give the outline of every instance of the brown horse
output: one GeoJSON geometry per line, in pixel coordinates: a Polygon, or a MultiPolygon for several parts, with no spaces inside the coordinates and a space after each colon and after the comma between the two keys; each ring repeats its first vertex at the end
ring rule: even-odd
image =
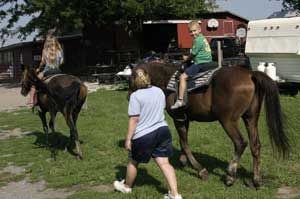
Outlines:
{"type": "MultiPolygon", "coordinates": [[[[193,91],[188,95],[188,107],[177,110],[171,110],[169,106],[173,105],[176,99],[176,93],[166,90],[166,88],[169,80],[177,68],[173,65],[167,64],[159,64],[147,63],[139,66],[135,68],[143,67],[147,70],[151,77],[152,84],[161,88],[166,93],[167,111],[172,118],[180,138],[180,144],[182,152],[179,160],[185,165],[188,159],[194,169],[196,169],[202,179],[208,178],[208,172],[194,157],[188,143],[188,130],[190,121],[206,122],[219,121],[223,128],[234,144],[234,157],[230,162],[227,171],[226,185],[232,185],[236,180],[236,174],[240,159],[247,145],[247,143],[240,132],[239,125],[240,118],[242,118],[245,124],[250,142],[250,147],[253,158],[253,186],[258,187],[261,185],[262,179],[260,171],[260,143],[257,126],[263,99],[265,99],[266,119],[272,146],[275,146],[280,154],[285,157],[288,154],[289,148],[288,138],[283,130],[283,122],[278,90],[276,83],[262,72],[254,72],[241,67],[224,67],[215,73],[210,84],[205,88],[200,88],[193,91]]],[[[129,88],[129,94],[133,91],[129,88]]]]}
{"type": "Polygon", "coordinates": [[[76,124],[79,112],[80,112],[81,108],[85,101],[87,94],[87,90],[86,86],[82,83],[80,79],[74,76],[63,74],[58,74],[51,77],[44,82],[39,79],[33,69],[29,69],[29,67],[25,67],[23,74],[21,94],[25,96],[28,94],[32,86],[35,86],[37,91],[37,97],[38,105],[40,109],[38,112],[41,119],[43,125],[43,129],[46,135],[46,141],[48,147],[48,127],[46,119],[46,113],[49,112],[50,114],[50,118],[49,125],[53,133],[55,133],[55,119],[57,112],[61,112],[64,117],[66,122],[70,129],[70,138],[68,143],[67,148],[71,150],[74,144],[76,145],[77,155],[77,159],[82,159],[82,153],[79,140],[78,135],[76,124]]]}

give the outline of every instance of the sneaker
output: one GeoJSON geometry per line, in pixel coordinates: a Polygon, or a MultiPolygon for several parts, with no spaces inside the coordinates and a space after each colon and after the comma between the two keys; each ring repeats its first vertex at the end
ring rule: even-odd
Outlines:
{"type": "Polygon", "coordinates": [[[174,105],[171,106],[171,109],[177,109],[185,106],[184,102],[182,101],[184,100],[177,100],[174,105]]]}
{"type": "Polygon", "coordinates": [[[126,187],[124,183],[125,181],[126,180],[119,181],[115,180],[117,181],[114,181],[113,185],[114,185],[115,190],[119,191],[123,193],[131,193],[132,189],[128,187],[126,187]]]}
{"type": "Polygon", "coordinates": [[[175,196],[172,196],[170,192],[170,190],[168,193],[164,195],[164,199],[182,199],[182,196],[179,194],[175,196]]]}

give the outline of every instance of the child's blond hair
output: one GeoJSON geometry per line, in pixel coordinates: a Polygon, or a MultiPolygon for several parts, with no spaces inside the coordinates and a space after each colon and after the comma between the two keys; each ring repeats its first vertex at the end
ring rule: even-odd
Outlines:
{"type": "Polygon", "coordinates": [[[145,69],[141,67],[142,68],[138,68],[135,70],[133,70],[132,77],[132,86],[136,89],[140,89],[149,87],[151,83],[151,81],[150,77],[148,73],[145,69]]]}
{"type": "Polygon", "coordinates": [[[192,20],[188,25],[189,31],[192,27],[196,27],[201,30],[201,27],[198,20],[192,20]]]}
{"type": "Polygon", "coordinates": [[[47,58],[49,63],[52,64],[54,64],[56,61],[56,56],[57,51],[58,51],[62,52],[62,48],[57,39],[57,38],[51,35],[47,37],[45,42],[43,51],[42,55],[44,59],[47,58]]]}

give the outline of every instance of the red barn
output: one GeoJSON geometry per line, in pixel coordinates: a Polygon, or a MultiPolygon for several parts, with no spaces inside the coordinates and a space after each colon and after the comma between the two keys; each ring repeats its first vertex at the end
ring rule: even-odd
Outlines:
{"type": "MultiPolygon", "coordinates": [[[[144,23],[143,31],[144,39],[144,48],[148,50],[154,50],[160,52],[166,52],[169,44],[175,40],[178,48],[181,49],[191,48],[192,44],[192,38],[188,31],[188,24],[191,20],[163,20],[159,21],[148,21],[144,23]]],[[[215,12],[201,15],[201,20],[198,21],[201,22],[202,33],[209,41],[213,38],[220,37],[239,37],[243,43],[245,40],[248,20],[244,18],[232,13],[228,11],[217,11],[215,12]]]]}

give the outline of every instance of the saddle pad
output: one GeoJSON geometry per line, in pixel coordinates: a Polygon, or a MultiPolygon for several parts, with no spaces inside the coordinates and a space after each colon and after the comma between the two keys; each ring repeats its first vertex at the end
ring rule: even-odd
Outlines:
{"type": "MultiPolygon", "coordinates": [[[[214,69],[199,73],[194,77],[187,82],[187,91],[189,92],[200,87],[204,86],[209,84],[213,76],[213,74],[220,68],[216,68],[214,69]]],[[[173,91],[177,92],[179,80],[178,81],[179,71],[176,71],[172,76],[167,86],[167,89],[173,91]]]]}

